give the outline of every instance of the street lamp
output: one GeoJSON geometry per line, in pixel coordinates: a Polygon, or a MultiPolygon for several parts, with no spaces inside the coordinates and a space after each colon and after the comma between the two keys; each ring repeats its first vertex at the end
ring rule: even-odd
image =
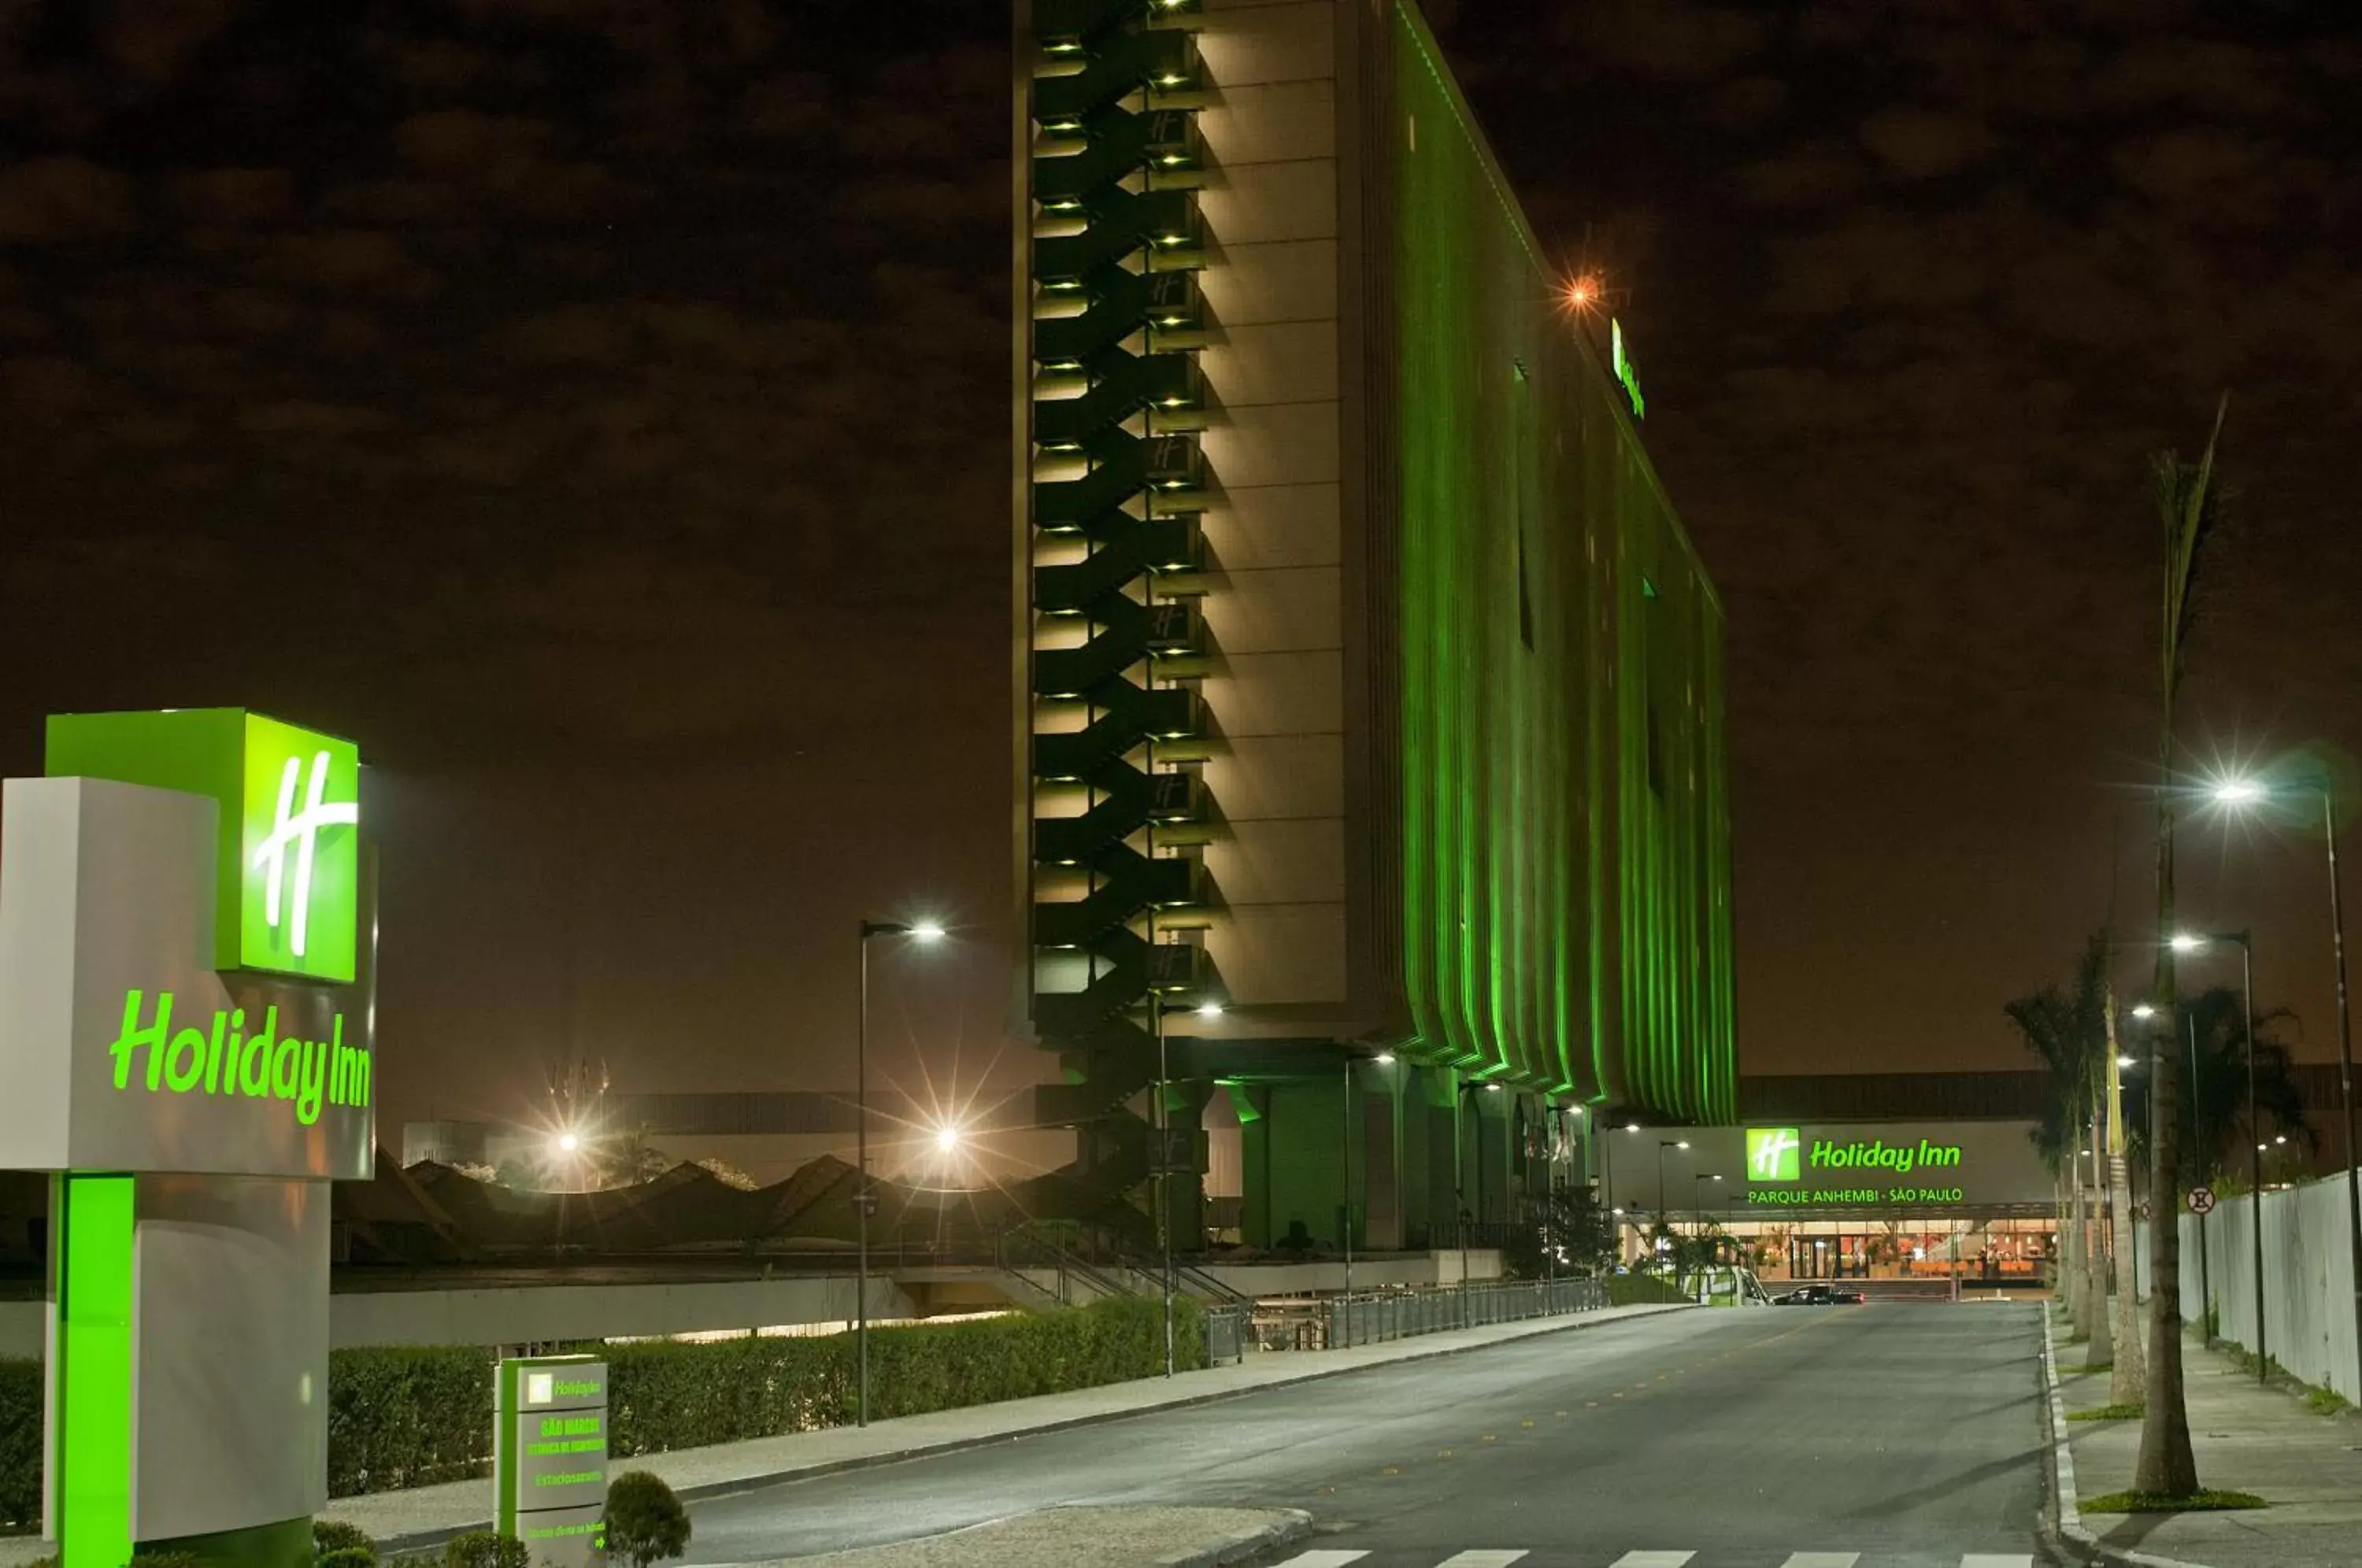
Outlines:
{"type": "Polygon", "coordinates": [[[856,1178],[854,1194],[857,1226],[856,1343],[857,1363],[856,1426],[866,1427],[869,1408],[869,1369],[868,1342],[869,1221],[876,1200],[870,1189],[867,1156],[868,1105],[866,1095],[866,1042],[868,1013],[868,949],[871,939],[879,936],[903,936],[921,944],[933,944],[944,935],[944,927],[933,922],[905,922],[861,920],[858,941],[859,1005],[856,1043],[856,1178]]]}
{"type": "MultiPolygon", "coordinates": [[[[2176,952],[2197,952],[2213,942],[2235,943],[2242,955],[2242,1010],[2244,1017],[2247,1077],[2247,1123],[2251,1137],[2259,1134],[2252,988],[2252,933],[2245,930],[2203,938],[2188,933],[2175,933],[2170,942],[2176,952]]],[[[2265,1318],[2265,1285],[2262,1214],[2261,1213],[2263,1143],[2257,1142],[2251,1155],[2251,1253],[2254,1276],[2255,1348],[2258,1383],[2268,1382],[2268,1334],[2265,1318]]]]}
{"type": "Polygon", "coordinates": [[[1664,1156],[1668,1150],[1688,1151],[1691,1145],[1687,1140],[1660,1140],[1658,1146],[1657,1169],[1657,1222],[1661,1227],[1667,1223],[1664,1186],[1664,1156]]]}
{"type": "Polygon", "coordinates": [[[1724,1180],[1724,1176],[1717,1173],[1710,1174],[1699,1173],[1694,1175],[1694,1211],[1700,1239],[1704,1240],[1705,1221],[1704,1218],[1703,1198],[1703,1184],[1713,1182],[1717,1183],[1724,1180]]]}
{"type": "MultiPolygon", "coordinates": [[[[2362,1174],[2357,1173],[2356,1131],[2352,1032],[2343,927],[2341,887],[2337,863],[2336,801],[2334,784],[2325,774],[2286,779],[2280,789],[2317,793],[2323,807],[2338,1021],[2341,1109],[2344,1132],[2349,1226],[2349,1264],[2355,1290],[2354,1315],[2358,1343],[2362,1343],[2362,1174]]],[[[2275,791],[2257,779],[2234,778],[2216,782],[2213,793],[2216,802],[2234,807],[2262,802],[2275,791]]]]}

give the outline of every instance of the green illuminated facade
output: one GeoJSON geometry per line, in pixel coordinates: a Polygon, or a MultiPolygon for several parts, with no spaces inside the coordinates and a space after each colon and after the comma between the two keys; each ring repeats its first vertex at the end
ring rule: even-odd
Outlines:
{"type": "Polygon", "coordinates": [[[1436,1244],[1460,1218],[1507,1222],[1540,1186],[1597,1174],[1584,1128],[1606,1113],[1654,1122],[1728,1121],[1736,1112],[1721,607],[1639,444],[1639,379],[1619,329],[1566,314],[1555,277],[1414,7],[1181,0],[1037,0],[1021,24],[1017,401],[1018,837],[1032,943],[1031,1021],[1065,1069],[1043,1112],[1079,1130],[1079,1162],[1034,1195],[1041,1209],[1107,1219],[1142,1212],[1160,1076],[1175,1125],[1195,1132],[1200,1181],[1172,1183],[1179,1232],[1275,1241],[1292,1229],[1373,1246],[1436,1244]]]}

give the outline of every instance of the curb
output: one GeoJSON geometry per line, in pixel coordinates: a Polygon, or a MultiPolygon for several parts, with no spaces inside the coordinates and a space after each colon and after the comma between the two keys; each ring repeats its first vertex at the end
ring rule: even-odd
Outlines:
{"type": "Polygon", "coordinates": [[[1311,1534],[1312,1518],[1308,1512],[1293,1509],[1278,1510],[1286,1516],[1279,1520],[1234,1532],[1230,1538],[1209,1546],[1153,1560],[1153,1568],[1221,1568],[1246,1562],[1297,1542],[1311,1534]]]}
{"type": "Polygon", "coordinates": [[[2047,1470],[2052,1491],[2051,1508],[2043,1531],[2047,1545],[2064,1560],[2120,1565],[2124,1568],[2206,1568],[2202,1564],[2110,1545],[2082,1524],[2069,1429],[2063,1405],[2063,1387],[2058,1373],[2050,1324],[2047,1312],[2042,1321],[2042,1361],[2046,1397],[2044,1406],[2052,1445],[2052,1462],[2047,1470]]]}
{"type": "MultiPolygon", "coordinates": [[[[1168,1411],[1203,1406],[1311,1382],[1496,1348],[1551,1334],[1641,1320],[1674,1312],[1706,1309],[1686,1303],[1655,1304],[1604,1320],[1584,1312],[1567,1313],[1564,1321],[1525,1334],[1478,1343],[1439,1347],[1363,1365],[1321,1368],[1258,1387],[1198,1394],[1126,1409],[1093,1413],[985,1435],[949,1439],[906,1449],[797,1465],[766,1473],[677,1488],[676,1495],[685,1503],[728,1496],[794,1481],[978,1450],[1000,1444],[1168,1411]]],[[[381,1552],[388,1557],[434,1548],[460,1534],[490,1529],[490,1518],[384,1538],[378,1542],[381,1552]]],[[[1208,1563],[1238,1562],[1242,1556],[1202,1560],[1208,1563]]],[[[1275,1353],[1319,1355],[1321,1352],[1287,1352],[1275,1353]]],[[[1258,1552],[1274,1544],[1266,1541],[1254,1549],[1258,1552]]],[[[1199,1559],[1180,1560],[1194,1568],[1199,1559]]]]}

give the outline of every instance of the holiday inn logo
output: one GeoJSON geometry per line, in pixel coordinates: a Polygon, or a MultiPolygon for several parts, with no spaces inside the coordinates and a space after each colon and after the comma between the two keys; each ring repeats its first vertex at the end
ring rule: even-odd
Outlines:
{"type": "Polygon", "coordinates": [[[356,975],[360,855],[359,762],[353,744],[239,709],[179,709],[139,712],[53,715],[49,722],[47,771],[53,777],[87,777],[210,796],[220,807],[215,967],[260,971],[331,983],[349,983],[356,975]]]}
{"type": "Polygon", "coordinates": [[[353,745],[249,712],[245,718],[240,931],[244,966],[326,979],[348,980],[354,976],[358,892],[359,762],[353,745]]]}
{"type": "Polygon", "coordinates": [[[1783,1127],[1746,1130],[1748,1178],[1752,1181],[1794,1182],[1800,1179],[1802,1145],[1799,1128],[1783,1127]]]}

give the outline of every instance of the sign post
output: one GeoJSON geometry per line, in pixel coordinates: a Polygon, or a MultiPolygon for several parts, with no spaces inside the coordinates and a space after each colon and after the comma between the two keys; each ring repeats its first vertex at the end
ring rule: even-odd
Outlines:
{"type": "Polygon", "coordinates": [[[67,1568],[119,1568],[134,1550],[162,1546],[270,1568],[310,1562],[310,1518],[326,1499],[328,1181],[370,1176],[375,1147],[372,867],[360,821],[358,755],[350,744],[234,709],[58,716],[48,723],[47,778],[8,779],[0,797],[0,1168],[52,1173],[44,1522],[67,1568]]]}
{"type": "Polygon", "coordinates": [[[503,1359],[497,1373],[494,1474],[496,1530],[524,1541],[536,1568],[588,1568],[604,1561],[608,1454],[607,1364],[588,1355],[503,1359]]]}

